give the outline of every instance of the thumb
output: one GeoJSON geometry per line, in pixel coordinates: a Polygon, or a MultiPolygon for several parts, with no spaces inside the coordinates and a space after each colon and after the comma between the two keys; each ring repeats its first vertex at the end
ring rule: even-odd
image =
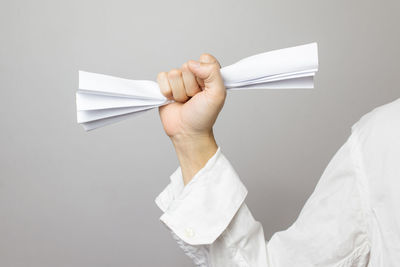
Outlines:
{"type": "Polygon", "coordinates": [[[204,83],[204,87],[211,92],[215,93],[219,95],[225,95],[226,91],[220,71],[220,66],[218,62],[211,56],[209,56],[213,58],[204,59],[204,55],[203,54],[200,62],[192,60],[189,61],[188,64],[189,69],[195,76],[201,80],[201,83],[204,83]]]}

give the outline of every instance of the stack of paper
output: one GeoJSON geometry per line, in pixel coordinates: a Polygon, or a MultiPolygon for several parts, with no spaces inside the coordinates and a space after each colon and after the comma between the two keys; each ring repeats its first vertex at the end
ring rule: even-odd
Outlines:
{"type": "MultiPolygon", "coordinates": [[[[171,102],[162,95],[156,82],[145,80],[130,80],[101,74],[79,71],[79,88],[76,93],[77,111],[77,120],[87,131],[101,127],[124,119],[130,116],[136,115],[171,102]]],[[[227,90],[248,89],[278,89],[313,88],[313,78],[318,69],[318,54],[316,42],[305,45],[272,51],[248,57],[221,69],[221,73],[227,90]]]]}

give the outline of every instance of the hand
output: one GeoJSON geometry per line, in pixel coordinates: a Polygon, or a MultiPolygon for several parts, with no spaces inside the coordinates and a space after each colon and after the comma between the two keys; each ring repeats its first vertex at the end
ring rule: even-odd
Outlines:
{"type": "Polygon", "coordinates": [[[162,71],[157,78],[162,93],[169,99],[175,100],[177,102],[159,108],[161,120],[167,135],[173,139],[182,136],[188,137],[208,134],[212,131],[212,127],[225,101],[226,92],[220,72],[220,68],[219,64],[215,58],[208,54],[203,54],[200,58],[200,62],[193,61],[189,61],[183,65],[181,69],[173,69],[167,73],[162,71]]]}
{"type": "Polygon", "coordinates": [[[159,108],[160,116],[165,132],[171,139],[174,145],[180,161],[183,175],[185,182],[188,182],[192,177],[207,161],[215,153],[217,146],[213,135],[212,128],[218,115],[223,106],[226,96],[226,92],[220,72],[220,66],[217,60],[212,56],[208,54],[203,54],[200,58],[199,62],[191,60],[184,64],[181,69],[174,69],[168,72],[160,72],[157,78],[162,94],[169,99],[173,99],[175,102],[159,108]]]}

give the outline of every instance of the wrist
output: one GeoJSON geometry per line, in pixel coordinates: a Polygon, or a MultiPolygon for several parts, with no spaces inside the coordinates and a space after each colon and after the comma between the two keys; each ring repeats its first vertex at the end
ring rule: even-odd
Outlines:
{"type": "Polygon", "coordinates": [[[207,162],[216,152],[218,148],[212,130],[209,132],[187,135],[177,135],[170,138],[174,146],[181,168],[184,184],[186,185],[200,169],[204,167],[207,162]]]}

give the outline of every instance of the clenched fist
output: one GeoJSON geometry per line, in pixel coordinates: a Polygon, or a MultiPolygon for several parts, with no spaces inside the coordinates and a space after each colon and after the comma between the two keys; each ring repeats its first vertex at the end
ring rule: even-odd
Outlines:
{"type": "Polygon", "coordinates": [[[226,96],[226,90],[220,72],[220,66],[217,60],[212,56],[208,54],[203,54],[198,61],[189,61],[182,66],[181,69],[174,69],[168,72],[163,72],[159,73],[157,78],[162,94],[175,102],[159,108],[160,117],[166,134],[170,137],[175,147],[181,166],[185,185],[192,177],[207,161],[217,151],[217,146],[213,135],[212,128],[221,109],[222,109],[226,96]]]}
{"type": "Polygon", "coordinates": [[[162,94],[168,98],[177,102],[159,108],[162,123],[167,134],[172,138],[180,136],[194,136],[203,134],[207,134],[211,131],[218,114],[223,106],[226,96],[226,92],[220,72],[220,65],[214,57],[208,54],[203,54],[200,58],[199,62],[195,61],[189,61],[182,66],[181,69],[173,69],[168,72],[163,72],[159,73],[157,78],[162,94]]]}

